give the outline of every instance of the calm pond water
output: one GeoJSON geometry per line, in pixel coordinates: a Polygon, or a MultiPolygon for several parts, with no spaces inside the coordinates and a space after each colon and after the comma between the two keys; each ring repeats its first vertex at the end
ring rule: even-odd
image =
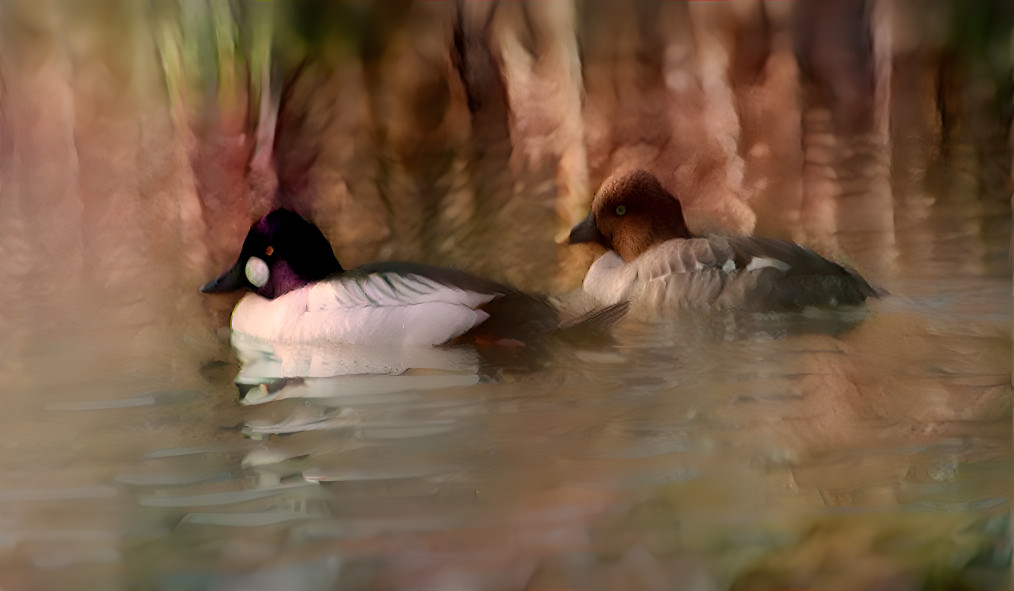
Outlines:
{"type": "MultiPolygon", "coordinates": [[[[0,591],[527,590],[551,591],[997,590],[1011,588],[1010,492],[1014,489],[1011,387],[1011,13],[1008,2],[410,2],[15,2],[0,5],[0,591]],[[649,168],[683,199],[691,229],[721,228],[795,240],[848,262],[891,294],[861,310],[747,317],[707,316],[621,321],[610,343],[547,343],[523,357],[490,363],[468,348],[427,352],[455,372],[418,372],[387,378],[310,378],[257,386],[279,363],[249,343],[234,352],[225,326],[238,296],[207,296],[197,290],[231,262],[253,215],[281,202],[313,216],[348,267],[375,260],[404,259],[459,267],[527,289],[556,294],[576,286],[596,252],[554,243],[586,210],[594,185],[627,164],[649,168]]],[[[335,362],[335,351],[298,351],[306,364],[335,362]]],[[[411,363],[363,350],[351,352],[375,363],[411,363]]]]}
{"type": "MultiPolygon", "coordinates": [[[[42,276],[61,271],[61,257],[50,253],[2,289],[18,313],[5,315],[0,512],[0,586],[11,589],[304,590],[329,589],[1004,589],[1010,564],[1009,495],[1014,478],[1011,460],[1009,210],[967,207],[968,195],[948,187],[920,228],[939,227],[933,238],[887,265],[861,235],[840,235],[870,277],[893,294],[862,311],[650,322],[629,319],[617,326],[614,343],[594,346],[549,345],[532,366],[477,374],[417,375],[382,384],[337,378],[307,379],[266,395],[254,388],[241,402],[233,381],[239,368],[221,328],[235,299],[197,294],[202,278],[180,273],[152,286],[147,278],[156,265],[122,266],[117,274],[80,276],[57,291],[42,276]],[[120,297],[96,302],[88,295],[112,280],[120,297]],[[65,303],[66,313],[53,315],[51,302],[65,303]]],[[[899,227],[898,243],[925,238],[899,227]]],[[[475,362],[470,351],[457,351],[464,368],[475,362]]]]}

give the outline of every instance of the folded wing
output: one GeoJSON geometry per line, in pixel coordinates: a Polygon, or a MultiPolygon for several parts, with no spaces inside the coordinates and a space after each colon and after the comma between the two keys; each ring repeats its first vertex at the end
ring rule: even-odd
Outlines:
{"type": "Polygon", "coordinates": [[[494,292],[479,292],[444,283],[424,275],[383,271],[348,273],[336,279],[310,286],[301,332],[314,334],[318,339],[354,344],[399,345],[434,345],[444,343],[466,332],[485,321],[490,315],[478,308],[500,295],[494,292]]]}
{"type": "Polygon", "coordinates": [[[615,252],[604,255],[589,269],[584,288],[605,304],[629,299],[654,310],[689,308],[775,310],[800,309],[809,306],[829,306],[859,303],[878,293],[853,270],[828,260],[811,250],[798,244],[767,238],[712,235],[706,238],[667,241],[648,251],[632,263],[625,265],[615,252]]]}

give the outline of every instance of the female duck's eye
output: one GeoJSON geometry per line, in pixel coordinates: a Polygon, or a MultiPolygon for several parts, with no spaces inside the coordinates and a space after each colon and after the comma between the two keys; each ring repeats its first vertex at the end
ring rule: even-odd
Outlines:
{"type": "Polygon", "coordinates": [[[272,246],[267,246],[267,248],[265,250],[265,254],[266,256],[270,256],[273,254],[274,250],[272,246]]]}
{"type": "Polygon", "coordinates": [[[625,206],[621,204],[616,207],[615,212],[617,215],[621,216],[625,214],[626,210],[625,206]]]}

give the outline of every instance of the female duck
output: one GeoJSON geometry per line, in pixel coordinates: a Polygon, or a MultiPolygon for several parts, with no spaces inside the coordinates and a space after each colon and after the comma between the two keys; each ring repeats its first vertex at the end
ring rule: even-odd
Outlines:
{"type": "Polygon", "coordinates": [[[755,311],[797,310],[810,306],[855,305],[878,292],[853,270],[825,259],[808,248],[791,242],[750,236],[693,236],[687,228],[679,201],[648,172],[639,170],[607,181],[594,199],[590,215],[572,229],[569,238],[569,243],[597,242],[610,250],[591,266],[583,283],[583,289],[604,304],[627,300],[640,307],[657,311],[669,308],[737,309],[755,311]]]}
{"type": "MultiPolygon", "coordinates": [[[[374,263],[346,272],[340,265],[322,231],[293,212],[281,208],[266,215],[251,227],[235,266],[202,288],[205,293],[233,291],[244,288],[253,291],[240,300],[232,315],[232,330],[275,342],[288,343],[339,343],[357,345],[440,345],[460,336],[491,343],[549,332],[562,327],[556,310],[543,300],[458,270],[413,263],[374,263]]],[[[610,322],[625,310],[618,306],[577,321],[610,322]]]]}

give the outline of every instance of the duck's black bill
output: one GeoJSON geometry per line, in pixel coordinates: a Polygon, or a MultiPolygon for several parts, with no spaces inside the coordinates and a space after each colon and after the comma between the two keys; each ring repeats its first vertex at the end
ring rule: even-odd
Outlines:
{"type": "Polygon", "coordinates": [[[597,227],[593,211],[586,218],[571,229],[569,236],[569,243],[572,244],[595,242],[601,243],[603,238],[597,227]]]}
{"type": "Polygon", "coordinates": [[[221,293],[235,291],[246,286],[246,280],[243,266],[238,261],[232,268],[217,278],[206,284],[199,290],[204,293],[221,293]]]}

